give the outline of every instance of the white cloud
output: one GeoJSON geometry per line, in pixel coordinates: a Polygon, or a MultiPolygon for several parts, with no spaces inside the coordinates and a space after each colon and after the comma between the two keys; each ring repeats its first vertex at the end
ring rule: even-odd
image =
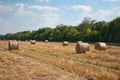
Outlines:
{"type": "Polygon", "coordinates": [[[89,14],[87,15],[90,17],[101,21],[102,20],[106,20],[106,21],[110,20],[114,17],[116,17],[120,16],[120,7],[114,7],[114,8],[103,10],[102,9],[97,12],[89,14]]]}
{"type": "Polygon", "coordinates": [[[58,11],[58,8],[54,7],[47,6],[43,6],[33,5],[32,6],[28,6],[29,8],[34,9],[46,11],[58,11]]]}
{"type": "Polygon", "coordinates": [[[75,5],[71,7],[68,9],[75,10],[79,10],[85,12],[91,12],[92,10],[91,6],[81,5],[75,5]]]}
{"type": "MultiPolygon", "coordinates": [[[[10,19],[14,20],[13,21],[17,18],[21,19],[19,21],[25,18],[25,19],[30,20],[34,20],[32,21],[38,20],[36,21],[46,22],[46,25],[48,23],[52,24],[53,21],[53,23],[56,22],[58,19],[59,15],[55,14],[57,13],[53,11],[57,11],[59,9],[55,7],[46,6],[32,5],[30,5],[22,3],[16,3],[14,7],[14,4],[13,6],[5,5],[7,6],[3,5],[0,5],[0,13],[4,11],[2,10],[7,11],[14,10],[9,14],[9,12],[4,12],[7,14],[11,15],[10,16],[9,20],[10,19]]],[[[1,17],[0,19],[0,23],[3,23],[4,21],[1,17]]]]}
{"type": "Polygon", "coordinates": [[[26,6],[22,3],[17,3],[16,6],[17,7],[19,11],[23,11],[24,10],[24,6],[26,6]]]}
{"type": "Polygon", "coordinates": [[[5,22],[0,16],[0,24],[3,24],[5,22]]]}
{"type": "Polygon", "coordinates": [[[0,16],[4,17],[5,15],[5,18],[4,19],[0,17],[0,28],[1,26],[0,31],[1,33],[5,33],[26,30],[30,30],[37,29],[41,27],[47,27],[45,26],[51,27],[55,27],[58,23],[59,25],[60,20],[61,20],[58,14],[57,15],[58,8],[49,6],[32,5],[30,5],[22,3],[17,3],[14,5],[0,5],[0,16]],[[1,14],[1,12],[3,12],[4,10],[5,14],[1,14]],[[13,27],[14,29],[14,30],[12,29],[13,27]],[[6,11],[8,12],[5,12],[6,11]]]}
{"type": "Polygon", "coordinates": [[[119,16],[120,16],[120,7],[114,7],[112,13],[114,14],[112,15],[119,16]]]}
{"type": "MultiPolygon", "coordinates": [[[[76,24],[80,23],[83,20],[84,17],[89,17],[98,21],[110,21],[110,20],[113,20],[113,18],[120,17],[120,7],[114,7],[110,9],[101,9],[95,12],[86,13],[86,14],[79,13],[77,14],[77,17],[74,18],[76,19],[76,24]]],[[[76,16],[76,15],[75,15],[76,16]]],[[[75,21],[75,20],[74,21],[75,21]]]]}
{"type": "Polygon", "coordinates": [[[54,13],[45,13],[47,14],[43,14],[41,15],[45,21],[52,21],[54,17],[55,18],[59,17],[60,16],[54,13]]]}
{"type": "Polygon", "coordinates": [[[28,6],[22,3],[18,3],[16,4],[17,12],[14,14],[19,15],[37,15],[31,11],[27,11],[23,10],[26,9],[24,8],[28,6]]]}
{"type": "Polygon", "coordinates": [[[41,2],[49,2],[49,0],[38,0],[41,2]]]}
{"type": "Polygon", "coordinates": [[[36,14],[31,11],[19,11],[15,13],[17,14],[15,15],[27,15],[27,16],[31,15],[35,16],[36,14]]]}
{"type": "Polygon", "coordinates": [[[17,16],[21,17],[22,18],[26,18],[33,21],[39,21],[45,24],[46,23],[47,24],[48,23],[52,24],[57,21],[57,20],[59,16],[60,15],[58,15],[54,12],[52,11],[57,11],[58,9],[58,8],[46,6],[31,5],[24,4],[22,3],[18,3],[16,4],[17,10],[15,14],[17,16]],[[50,11],[52,12],[47,12],[50,11]],[[42,10],[42,14],[41,12],[42,10]]]}
{"type": "Polygon", "coordinates": [[[57,25],[60,21],[59,15],[58,15],[54,13],[47,13],[40,15],[41,17],[41,21],[43,22],[44,26],[53,26],[57,25]]]}
{"type": "MultiPolygon", "coordinates": [[[[15,18],[14,17],[12,21],[16,22],[16,24],[16,25],[20,23],[17,22],[27,23],[31,23],[28,25],[27,24],[25,25],[24,26],[32,26],[30,25],[37,26],[50,26],[57,25],[57,23],[58,23],[60,19],[59,20],[59,15],[54,12],[55,11],[59,10],[58,9],[58,8],[46,6],[31,5],[21,3],[17,3],[15,7],[16,11],[14,14],[15,14],[15,18]],[[19,19],[16,21],[15,20],[17,18],[19,19]]],[[[22,24],[21,25],[22,27],[22,24]]]]}
{"type": "Polygon", "coordinates": [[[98,12],[90,14],[89,16],[98,20],[103,21],[101,20],[106,20],[106,17],[110,15],[111,14],[109,10],[99,10],[98,12]]]}
{"type": "Polygon", "coordinates": [[[101,0],[104,1],[108,1],[113,2],[120,1],[120,0],[101,0]]]}
{"type": "Polygon", "coordinates": [[[2,13],[12,11],[12,7],[10,6],[4,5],[0,5],[0,13],[2,13]]]}

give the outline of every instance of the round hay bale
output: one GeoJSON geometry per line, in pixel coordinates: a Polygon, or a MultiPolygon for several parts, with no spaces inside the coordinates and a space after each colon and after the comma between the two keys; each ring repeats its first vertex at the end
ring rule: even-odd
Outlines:
{"type": "Polygon", "coordinates": [[[8,49],[11,50],[15,50],[19,49],[19,45],[17,41],[8,41],[8,49]]]}
{"type": "Polygon", "coordinates": [[[17,40],[20,42],[22,40],[17,40]]]}
{"type": "Polygon", "coordinates": [[[107,48],[106,43],[100,42],[96,42],[95,45],[95,49],[100,50],[106,50],[107,48]]]}
{"type": "Polygon", "coordinates": [[[70,42],[64,41],[63,42],[63,46],[68,46],[68,43],[70,42]]]}
{"type": "Polygon", "coordinates": [[[2,40],[5,41],[6,41],[6,39],[2,40]]]}
{"type": "Polygon", "coordinates": [[[48,43],[48,40],[45,40],[45,43],[48,43]]]}
{"type": "Polygon", "coordinates": [[[76,53],[86,53],[84,52],[89,51],[89,44],[87,43],[77,43],[76,46],[76,53]]]}
{"type": "Polygon", "coordinates": [[[24,40],[27,42],[29,40],[24,40]]]}
{"type": "Polygon", "coordinates": [[[77,43],[82,43],[82,41],[78,41],[77,43]]]}
{"type": "Polygon", "coordinates": [[[36,44],[36,40],[31,40],[31,42],[30,40],[31,44],[36,44]]]}

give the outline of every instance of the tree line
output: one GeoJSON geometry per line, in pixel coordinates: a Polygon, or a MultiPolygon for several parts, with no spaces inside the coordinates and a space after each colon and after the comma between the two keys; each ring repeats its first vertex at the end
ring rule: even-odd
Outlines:
{"type": "Polygon", "coordinates": [[[87,17],[85,17],[82,22],[78,25],[77,26],[67,25],[62,24],[58,25],[54,28],[47,27],[45,28],[41,28],[37,30],[33,31],[26,31],[14,33],[8,33],[4,35],[0,35],[0,39],[5,40],[3,39],[10,40],[33,40],[42,41],[46,40],[59,42],[57,41],[66,41],[73,42],[80,41],[95,42],[99,41],[104,42],[111,42],[120,43],[120,17],[118,17],[114,19],[113,20],[108,22],[104,21],[100,21],[92,20],[91,18],[87,17]]]}

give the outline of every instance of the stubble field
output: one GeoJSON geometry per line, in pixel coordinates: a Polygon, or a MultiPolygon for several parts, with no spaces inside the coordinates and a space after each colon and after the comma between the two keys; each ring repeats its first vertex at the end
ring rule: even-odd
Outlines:
{"type": "Polygon", "coordinates": [[[29,41],[23,41],[19,42],[20,49],[19,50],[15,50],[9,51],[8,48],[8,42],[6,41],[0,41],[0,80],[120,80],[120,46],[107,46],[107,50],[105,51],[94,50],[94,44],[90,44],[90,51],[85,53],[80,54],[76,54],[75,49],[75,47],[76,43],[69,43],[69,45],[67,46],[63,46],[62,43],[58,42],[52,42],[46,43],[42,42],[38,42],[34,45],[31,45],[29,41]]]}

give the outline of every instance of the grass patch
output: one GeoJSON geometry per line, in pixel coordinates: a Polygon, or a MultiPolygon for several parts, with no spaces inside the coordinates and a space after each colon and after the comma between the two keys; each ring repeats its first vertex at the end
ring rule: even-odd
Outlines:
{"type": "Polygon", "coordinates": [[[57,57],[59,57],[61,56],[55,53],[50,51],[47,51],[43,53],[46,55],[57,57]]]}
{"type": "MultiPolygon", "coordinates": [[[[62,58],[69,59],[83,63],[91,64],[96,66],[103,67],[109,70],[109,69],[120,70],[120,64],[107,61],[112,59],[109,59],[108,57],[108,60],[106,55],[105,58],[106,60],[101,60],[104,59],[104,58],[100,57],[98,55],[96,56],[95,54],[95,56],[83,54],[67,54],[61,53],[57,52],[59,53],[53,51],[47,50],[43,50],[43,51],[33,48],[28,48],[28,50],[33,52],[45,55],[53,57],[55,57],[59,58],[57,57],[62,58]]],[[[104,57],[103,54],[102,56],[104,57]]]]}
{"type": "Polygon", "coordinates": [[[30,48],[27,50],[34,52],[36,52],[36,50],[32,48],[30,48]]]}
{"type": "Polygon", "coordinates": [[[86,58],[84,54],[76,55],[71,54],[73,55],[70,54],[64,54],[60,53],[62,54],[58,53],[55,53],[51,51],[47,51],[43,53],[46,55],[49,55],[50,56],[62,58],[69,59],[76,61],[78,61],[82,63],[92,64],[98,66],[104,67],[108,69],[120,70],[120,65],[116,63],[105,62],[101,61],[98,59],[89,59],[88,57],[86,58]]]}

